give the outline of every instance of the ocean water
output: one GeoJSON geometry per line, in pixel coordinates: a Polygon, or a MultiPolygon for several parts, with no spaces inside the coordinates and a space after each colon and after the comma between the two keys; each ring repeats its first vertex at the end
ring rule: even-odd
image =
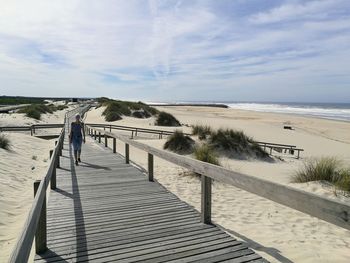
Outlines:
{"type": "Polygon", "coordinates": [[[296,103],[274,102],[268,102],[264,103],[260,102],[244,102],[222,101],[181,101],[173,102],[167,101],[169,102],[154,102],[149,104],[164,104],[173,103],[181,105],[182,104],[224,104],[234,109],[248,110],[250,111],[263,112],[280,113],[291,114],[321,118],[337,120],[346,121],[350,122],[350,103],[296,103]]]}
{"type": "Polygon", "coordinates": [[[282,113],[293,114],[305,116],[309,116],[321,118],[337,120],[348,121],[350,122],[350,103],[275,103],[237,102],[223,102],[231,108],[235,109],[248,110],[252,111],[263,112],[282,113]]]}

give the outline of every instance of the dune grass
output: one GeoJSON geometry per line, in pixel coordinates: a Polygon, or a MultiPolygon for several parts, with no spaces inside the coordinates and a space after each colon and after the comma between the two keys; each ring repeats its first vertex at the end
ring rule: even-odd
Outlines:
{"type": "Polygon", "coordinates": [[[148,105],[141,102],[135,102],[115,100],[110,99],[103,97],[98,99],[98,101],[102,106],[106,106],[105,110],[103,111],[102,115],[105,116],[105,120],[109,122],[118,120],[122,119],[122,116],[131,116],[137,118],[148,118],[158,113],[158,110],[148,105]]]}
{"type": "Polygon", "coordinates": [[[179,121],[172,115],[168,113],[164,112],[160,112],[157,117],[155,125],[160,126],[181,126],[179,121]]]}
{"type": "Polygon", "coordinates": [[[163,148],[180,154],[188,154],[193,152],[195,143],[190,137],[183,134],[183,132],[179,131],[175,131],[168,139],[165,144],[163,148]]]}
{"type": "Polygon", "coordinates": [[[5,135],[1,134],[0,135],[0,148],[7,150],[9,150],[11,145],[10,146],[10,141],[5,135]]]}
{"type": "Polygon", "coordinates": [[[228,153],[230,153],[238,157],[238,156],[242,157],[246,156],[251,157],[262,159],[270,157],[254,140],[254,139],[248,136],[241,131],[237,131],[232,129],[219,129],[219,130],[211,132],[209,139],[209,143],[214,149],[228,153]]]}
{"type": "Polygon", "coordinates": [[[205,140],[212,132],[212,130],[210,126],[206,125],[196,125],[192,126],[192,134],[194,135],[198,135],[198,138],[201,140],[205,140]]]}
{"type": "Polygon", "coordinates": [[[0,96],[0,105],[9,105],[28,104],[42,104],[46,101],[45,100],[44,98],[36,98],[11,96],[0,96]]]}
{"type": "Polygon", "coordinates": [[[196,159],[201,161],[216,165],[220,165],[217,153],[207,144],[203,144],[203,145],[196,147],[194,151],[194,155],[196,159]]]}
{"type": "Polygon", "coordinates": [[[301,168],[294,174],[292,178],[292,182],[297,183],[302,183],[314,181],[326,181],[331,183],[335,185],[339,189],[345,191],[350,191],[350,168],[344,168],[341,161],[336,158],[332,157],[324,157],[317,159],[310,159],[306,160],[301,168]]]}
{"type": "Polygon", "coordinates": [[[39,120],[41,119],[41,114],[50,113],[52,113],[58,110],[62,110],[68,108],[68,106],[64,105],[54,106],[56,105],[50,104],[32,104],[20,109],[18,112],[21,113],[25,113],[27,117],[39,120]]]}

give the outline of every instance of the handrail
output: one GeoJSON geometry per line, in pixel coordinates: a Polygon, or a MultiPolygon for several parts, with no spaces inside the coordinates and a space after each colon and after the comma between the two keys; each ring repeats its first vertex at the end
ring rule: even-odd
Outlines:
{"type": "MultiPolygon", "coordinates": [[[[113,133],[87,126],[88,134],[91,135],[93,130],[96,138],[96,133],[119,140],[125,143],[126,157],[127,163],[129,160],[129,145],[142,150],[146,151],[149,155],[153,155],[202,175],[202,186],[209,187],[205,182],[205,178],[210,178],[236,187],[294,209],[318,218],[346,229],[350,230],[350,205],[338,201],[323,197],[304,191],[256,177],[240,173],[207,163],[156,148],[136,141],[122,135],[113,133]]],[[[208,198],[204,198],[205,202],[209,202],[208,198]]],[[[113,147],[115,151],[115,142],[113,142],[113,147]]],[[[202,196],[202,208],[203,210],[203,194],[202,196]]],[[[202,211],[202,217],[206,216],[202,211]]],[[[207,192],[210,193],[209,189],[207,192]]]]}
{"type": "MultiPolygon", "coordinates": [[[[98,127],[110,128],[115,129],[122,129],[130,131],[137,131],[147,133],[147,132],[152,133],[161,133],[164,135],[170,135],[174,133],[174,131],[172,131],[153,129],[146,128],[131,126],[118,125],[110,124],[102,124],[90,123],[86,123],[87,126],[98,127]]],[[[191,134],[185,133],[183,134],[190,136],[191,136],[191,134]]]]}
{"type": "Polygon", "coordinates": [[[37,187],[35,197],[22,231],[20,236],[13,250],[9,260],[10,263],[25,262],[28,260],[35,235],[36,238],[36,251],[39,252],[39,249],[46,249],[46,191],[50,181],[51,183],[51,189],[56,189],[56,167],[59,167],[59,157],[62,151],[65,135],[65,129],[68,119],[68,114],[72,115],[73,114],[80,111],[84,113],[89,109],[89,105],[83,108],[83,109],[79,107],[70,111],[66,112],[64,120],[64,125],[61,131],[57,144],[52,153],[49,167],[45,175],[38,185],[38,181],[33,184],[37,187]],[[38,240],[37,236],[38,234],[43,240],[38,240]],[[43,225],[39,225],[39,221],[42,222],[43,219],[43,225]]]}
{"type": "Polygon", "coordinates": [[[267,142],[255,141],[256,143],[268,146],[276,146],[288,148],[295,148],[298,146],[293,145],[283,144],[273,143],[267,142]]]}
{"type": "MultiPolygon", "coordinates": [[[[109,128],[109,129],[111,133],[112,129],[126,131],[131,131],[132,133],[132,139],[134,136],[134,132],[136,137],[138,132],[143,133],[158,134],[160,139],[162,138],[162,135],[170,135],[174,134],[174,131],[167,131],[155,129],[144,128],[132,126],[128,126],[109,124],[86,123],[87,126],[96,127],[103,127],[104,129],[109,128]]],[[[298,160],[300,156],[300,152],[305,150],[299,148],[295,148],[298,146],[285,144],[272,143],[266,142],[256,141],[256,143],[265,148],[270,148],[270,155],[272,154],[272,150],[275,149],[290,150],[294,150],[298,152],[297,155],[298,160]]],[[[184,135],[188,136],[192,136],[192,134],[184,133],[184,135]]],[[[294,153],[290,151],[289,153],[293,155],[294,155],[294,153]]]]}

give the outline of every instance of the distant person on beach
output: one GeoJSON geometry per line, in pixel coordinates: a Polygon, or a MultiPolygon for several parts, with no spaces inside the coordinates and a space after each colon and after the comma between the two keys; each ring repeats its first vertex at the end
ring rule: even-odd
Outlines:
{"type": "Polygon", "coordinates": [[[76,114],[75,119],[75,121],[71,123],[71,129],[69,137],[71,145],[72,144],[73,144],[75,163],[77,166],[80,161],[81,163],[80,155],[81,157],[81,150],[82,142],[86,143],[85,142],[85,137],[84,124],[81,120],[81,116],[78,114],[76,114]]]}

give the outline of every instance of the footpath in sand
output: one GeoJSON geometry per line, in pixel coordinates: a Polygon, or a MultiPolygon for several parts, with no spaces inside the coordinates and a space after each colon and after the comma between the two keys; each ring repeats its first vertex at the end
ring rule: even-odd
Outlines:
{"type": "MultiPolygon", "coordinates": [[[[230,186],[213,182],[213,218],[214,222],[225,228],[227,232],[246,242],[262,256],[272,262],[348,262],[350,251],[350,231],[338,227],[268,200],[230,186]]],[[[285,156],[284,161],[269,163],[253,160],[235,160],[224,158],[220,160],[223,166],[230,169],[308,191],[317,194],[342,201],[349,202],[349,198],[342,195],[334,196],[334,188],[319,183],[299,184],[290,183],[291,175],[302,163],[305,158],[316,156],[335,156],[347,162],[350,160],[350,136],[346,131],[350,130],[350,123],[340,122],[278,114],[258,113],[216,108],[192,107],[158,107],[171,113],[185,124],[207,124],[215,128],[225,127],[238,129],[242,130],[257,140],[281,143],[293,144],[305,149],[300,160],[285,156]],[[294,132],[283,130],[283,125],[286,121],[295,128],[294,132]]],[[[198,178],[186,175],[185,169],[155,157],[155,178],[164,186],[183,200],[200,210],[200,182],[198,178]]],[[[152,128],[154,119],[138,119],[126,117],[124,119],[110,124],[125,125],[152,128]]],[[[130,159],[145,168],[147,167],[147,157],[144,152],[130,147],[130,159]]],[[[141,133],[136,139],[142,142],[161,149],[165,141],[141,133]]],[[[106,123],[101,115],[103,107],[89,111],[86,122],[95,123],[106,123]]],[[[119,142],[116,147],[119,153],[124,153],[124,145],[119,142]]],[[[190,127],[180,127],[185,132],[191,132],[190,127]]],[[[172,130],[172,127],[153,127],[159,129],[172,130]]]]}

